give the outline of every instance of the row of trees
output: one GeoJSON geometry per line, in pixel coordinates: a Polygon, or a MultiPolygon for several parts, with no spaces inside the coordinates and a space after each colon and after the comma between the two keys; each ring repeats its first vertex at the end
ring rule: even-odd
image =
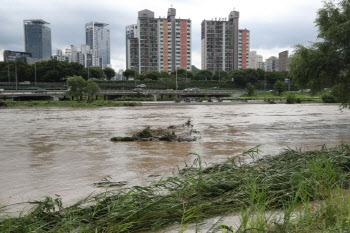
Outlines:
{"type": "Polygon", "coordinates": [[[115,75],[115,71],[111,68],[106,67],[102,70],[101,68],[91,67],[89,69],[78,63],[73,63],[61,62],[54,60],[38,62],[35,64],[29,65],[23,61],[11,62],[0,62],[0,82],[9,82],[7,81],[15,82],[16,78],[16,68],[17,70],[17,77],[19,82],[26,81],[30,81],[34,82],[36,77],[36,81],[41,82],[61,82],[66,80],[70,76],[80,76],[87,80],[89,78],[104,79],[102,78],[110,79],[115,75]]]}
{"type": "Polygon", "coordinates": [[[144,74],[138,74],[133,70],[128,69],[123,72],[123,74],[127,79],[131,78],[135,78],[142,80],[148,79],[152,80],[156,80],[170,78],[175,78],[177,72],[177,75],[178,79],[188,79],[200,81],[233,81],[240,86],[244,86],[248,83],[255,83],[266,80],[266,83],[272,85],[278,80],[284,80],[285,78],[289,78],[288,72],[279,72],[275,71],[271,72],[266,72],[260,69],[256,70],[252,69],[238,70],[231,72],[227,72],[223,71],[219,72],[212,72],[208,70],[199,70],[195,75],[193,72],[182,69],[175,71],[170,74],[166,72],[150,71],[144,74]]]}

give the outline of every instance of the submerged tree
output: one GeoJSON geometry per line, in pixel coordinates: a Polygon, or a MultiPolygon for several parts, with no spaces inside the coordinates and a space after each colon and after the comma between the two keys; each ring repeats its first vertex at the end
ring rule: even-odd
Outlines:
{"type": "Polygon", "coordinates": [[[324,88],[333,87],[332,91],[334,96],[346,107],[350,107],[350,19],[350,0],[342,0],[336,5],[332,2],[325,2],[324,7],[318,11],[318,15],[316,19],[316,24],[319,31],[318,37],[321,42],[316,42],[307,47],[297,44],[295,52],[291,59],[290,65],[292,80],[302,87],[309,87],[314,91],[318,91],[324,88]]]}

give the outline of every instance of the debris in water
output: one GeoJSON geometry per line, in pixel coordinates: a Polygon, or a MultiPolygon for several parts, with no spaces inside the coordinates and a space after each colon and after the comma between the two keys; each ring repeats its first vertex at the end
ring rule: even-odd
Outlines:
{"type": "Polygon", "coordinates": [[[97,187],[116,187],[123,186],[127,184],[127,181],[114,182],[110,180],[113,179],[109,176],[104,177],[100,182],[98,182],[93,184],[97,187]]]}
{"type": "Polygon", "coordinates": [[[175,141],[182,142],[187,141],[185,142],[196,141],[200,136],[200,132],[194,128],[190,119],[183,124],[176,126],[172,125],[166,128],[151,129],[150,127],[147,127],[141,131],[135,134],[131,137],[114,137],[110,140],[114,142],[125,141],[170,141],[174,142],[175,141]]]}

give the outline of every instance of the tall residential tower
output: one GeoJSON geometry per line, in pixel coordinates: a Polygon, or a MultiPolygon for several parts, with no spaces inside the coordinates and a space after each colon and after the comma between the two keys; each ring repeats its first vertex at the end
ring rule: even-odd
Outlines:
{"type": "Polygon", "coordinates": [[[50,24],[41,19],[34,19],[30,20],[24,20],[24,28],[25,48],[25,52],[32,54],[32,58],[47,60],[51,59],[52,52],[51,41],[51,29],[46,24],[50,24]]]}
{"type": "Polygon", "coordinates": [[[89,45],[91,50],[96,50],[97,52],[97,56],[101,58],[102,58],[102,62],[103,66],[109,66],[110,64],[110,30],[105,27],[109,24],[104,23],[94,22],[90,22],[85,25],[86,41],[86,45],[89,45]]]}
{"type": "Polygon", "coordinates": [[[191,70],[191,19],[176,19],[176,8],[169,8],[168,11],[167,17],[154,18],[154,12],[146,9],[138,12],[138,18],[136,34],[134,37],[128,36],[128,26],[126,30],[127,46],[127,68],[135,70],[139,73],[143,73],[154,70],[159,71],[171,72],[179,68],[187,70],[191,70]]]}
{"type": "Polygon", "coordinates": [[[217,71],[231,71],[235,70],[239,68],[239,61],[238,57],[239,47],[239,11],[231,11],[227,20],[223,18],[208,20],[203,20],[202,24],[201,39],[201,45],[202,69],[206,69],[214,72],[217,71]]]}
{"type": "Polygon", "coordinates": [[[125,29],[126,35],[126,69],[130,69],[131,64],[130,57],[130,41],[127,39],[132,39],[137,38],[138,32],[137,28],[137,24],[131,24],[133,25],[126,26],[126,31],[125,29]]]}

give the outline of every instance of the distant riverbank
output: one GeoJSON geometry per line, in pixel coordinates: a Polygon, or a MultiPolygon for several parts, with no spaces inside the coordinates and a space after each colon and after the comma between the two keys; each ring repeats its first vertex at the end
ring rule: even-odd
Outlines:
{"type": "Polygon", "coordinates": [[[33,107],[58,107],[79,108],[85,108],[106,107],[114,107],[135,106],[141,106],[142,104],[138,102],[124,102],[97,100],[90,103],[87,102],[83,100],[84,101],[52,101],[43,100],[39,101],[6,101],[6,104],[8,108],[12,108],[33,107]]]}

